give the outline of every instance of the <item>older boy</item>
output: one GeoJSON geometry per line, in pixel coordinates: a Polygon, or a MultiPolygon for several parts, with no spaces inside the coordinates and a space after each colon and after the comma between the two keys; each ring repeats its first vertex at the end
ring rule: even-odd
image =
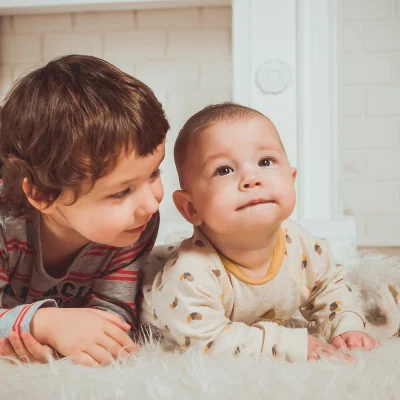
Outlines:
{"type": "Polygon", "coordinates": [[[136,292],[141,264],[153,246],[157,234],[159,222],[158,208],[163,196],[159,166],[163,159],[165,138],[169,125],[159,102],[147,86],[110,64],[95,57],[71,55],[53,61],[22,78],[7,96],[0,114],[0,159],[3,164],[1,185],[3,200],[0,210],[1,223],[0,230],[0,322],[0,354],[24,359],[45,361],[49,347],[77,362],[89,365],[98,365],[138,348],[126,333],[136,327],[136,292]]]}

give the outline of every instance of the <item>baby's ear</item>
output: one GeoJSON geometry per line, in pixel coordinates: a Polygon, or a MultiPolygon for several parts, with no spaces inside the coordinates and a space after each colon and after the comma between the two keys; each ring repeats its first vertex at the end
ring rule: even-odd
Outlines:
{"type": "Polygon", "coordinates": [[[185,219],[190,223],[195,226],[200,226],[202,223],[202,219],[192,202],[192,198],[189,192],[182,190],[178,190],[173,193],[173,200],[178,210],[185,219]]]}
{"type": "Polygon", "coordinates": [[[297,169],[293,167],[292,168],[292,174],[293,182],[297,181],[296,180],[297,174],[297,169]]]}
{"type": "Polygon", "coordinates": [[[37,188],[29,182],[27,178],[25,177],[22,182],[22,188],[29,203],[36,209],[41,212],[47,213],[51,212],[52,208],[51,206],[52,202],[51,199],[42,196],[39,192],[37,188]]]}

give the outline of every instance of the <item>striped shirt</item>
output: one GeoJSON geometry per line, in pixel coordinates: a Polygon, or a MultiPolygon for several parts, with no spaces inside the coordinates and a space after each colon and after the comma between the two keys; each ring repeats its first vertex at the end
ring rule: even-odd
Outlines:
{"type": "Polygon", "coordinates": [[[30,322],[37,309],[43,306],[93,308],[115,312],[124,318],[134,330],[137,322],[136,297],[138,290],[140,270],[156,239],[159,225],[159,214],[155,213],[136,243],[124,248],[114,247],[91,242],[84,246],[72,262],[62,277],[55,278],[47,273],[43,266],[40,239],[40,214],[15,218],[5,218],[5,211],[0,205],[0,337],[7,337],[12,330],[18,333],[30,330],[30,322]]]}

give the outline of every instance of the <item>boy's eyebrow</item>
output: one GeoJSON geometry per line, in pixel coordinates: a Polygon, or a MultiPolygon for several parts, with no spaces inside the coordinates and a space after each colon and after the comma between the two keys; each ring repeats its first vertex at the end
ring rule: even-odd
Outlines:
{"type": "MultiPolygon", "coordinates": [[[[108,189],[113,189],[121,187],[133,182],[137,181],[140,178],[138,177],[134,178],[127,179],[123,181],[117,183],[110,188],[108,189]]],[[[165,153],[155,169],[159,168],[159,167],[164,160],[165,158],[165,153]]]]}

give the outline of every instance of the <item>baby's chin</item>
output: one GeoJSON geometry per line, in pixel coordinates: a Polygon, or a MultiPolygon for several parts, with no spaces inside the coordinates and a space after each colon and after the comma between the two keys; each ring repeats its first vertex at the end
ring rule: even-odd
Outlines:
{"type": "Polygon", "coordinates": [[[232,237],[236,240],[240,238],[248,239],[250,237],[258,237],[261,235],[266,234],[267,235],[271,233],[271,229],[278,229],[283,221],[281,218],[273,218],[269,215],[270,216],[264,216],[254,220],[248,221],[239,220],[231,221],[226,221],[218,226],[209,227],[205,228],[210,232],[223,238],[227,238],[232,237]]]}

